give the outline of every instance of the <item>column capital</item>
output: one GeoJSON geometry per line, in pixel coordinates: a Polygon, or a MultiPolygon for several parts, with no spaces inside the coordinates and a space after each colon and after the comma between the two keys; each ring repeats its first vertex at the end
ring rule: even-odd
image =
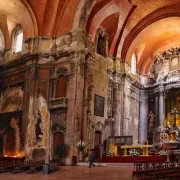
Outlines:
{"type": "Polygon", "coordinates": [[[164,87],[165,86],[161,85],[159,87],[155,89],[155,95],[158,96],[165,96],[166,92],[164,87]]]}
{"type": "Polygon", "coordinates": [[[140,91],[139,91],[141,95],[147,95],[148,94],[148,90],[146,89],[140,89],[140,91]]]}

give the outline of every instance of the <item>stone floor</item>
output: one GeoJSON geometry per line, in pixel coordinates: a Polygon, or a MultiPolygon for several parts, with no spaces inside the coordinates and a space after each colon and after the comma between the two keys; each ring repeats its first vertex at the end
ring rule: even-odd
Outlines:
{"type": "Polygon", "coordinates": [[[62,166],[60,170],[51,174],[47,175],[42,174],[42,172],[38,172],[34,174],[24,174],[26,173],[12,174],[8,173],[0,174],[0,180],[131,180],[132,178],[132,172],[133,168],[113,167],[99,167],[91,168],[79,166],[74,167],[68,166],[62,166]]]}

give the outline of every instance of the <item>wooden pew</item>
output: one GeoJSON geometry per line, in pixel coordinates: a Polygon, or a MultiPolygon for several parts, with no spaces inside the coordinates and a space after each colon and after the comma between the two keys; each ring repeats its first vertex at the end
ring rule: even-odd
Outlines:
{"type": "Polygon", "coordinates": [[[132,179],[143,180],[157,180],[176,179],[180,179],[180,164],[174,163],[155,163],[157,164],[151,163],[139,163],[135,164],[135,169],[132,174],[132,179]]]}
{"type": "Polygon", "coordinates": [[[59,166],[58,162],[50,162],[49,167],[49,173],[57,171],[60,169],[59,166]]]}
{"type": "Polygon", "coordinates": [[[38,161],[33,164],[32,165],[28,170],[26,173],[28,174],[33,173],[34,173],[39,170],[42,170],[43,166],[45,162],[43,159],[42,161],[38,161]]]}

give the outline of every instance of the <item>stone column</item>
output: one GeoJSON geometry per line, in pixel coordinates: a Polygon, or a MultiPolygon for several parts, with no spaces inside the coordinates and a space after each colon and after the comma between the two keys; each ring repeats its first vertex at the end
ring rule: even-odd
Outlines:
{"type": "Polygon", "coordinates": [[[155,128],[157,128],[159,123],[158,119],[159,115],[159,99],[158,94],[155,94],[155,128]]]}
{"type": "Polygon", "coordinates": [[[159,127],[163,127],[165,125],[163,125],[165,117],[165,104],[164,91],[164,87],[162,87],[164,86],[160,87],[159,96],[159,121],[158,125],[159,127]]]}
{"type": "Polygon", "coordinates": [[[142,144],[145,142],[143,141],[147,141],[147,131],[148,115],[148,91],[146,90],[141,90],[140,92],[141,96],[139,97],[141,97],[140,106],[140,115],[139,130],[139,143],[142,144]]]}
{"type": "Polygon", "coordinates": [[[114,98],[113,107],[113,117],[115,120],[115,122],[113,124],[113,130],[112,135],[116,136],[120,136],[120,102],[119,100],[120,96],[119,91],[119,87],[117,86],[120,86],[116,83],[114,83],[113,94],[114,98]]]}

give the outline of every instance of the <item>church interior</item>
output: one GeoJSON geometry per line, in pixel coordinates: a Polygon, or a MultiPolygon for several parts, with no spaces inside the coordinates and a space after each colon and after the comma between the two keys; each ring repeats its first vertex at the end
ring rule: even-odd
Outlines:
{"type": "Polygon", "coordinates": [[[59,156],[66,165],[71,165],[78,161],[85,161],[89,151],[93,149],[97,162],[134,162],[136,157],[141,161],[154,159],[168,161],[180,162],[180,22],[180,0],[151,0],[147,1],[141,0],[0,0],[0,140],[0,170],[3,165],[2,160],[21,159],[28,161],[43,161],[47,164],[59,156]],[[165,153],[167,157],[158,154],[165,153]]]}

